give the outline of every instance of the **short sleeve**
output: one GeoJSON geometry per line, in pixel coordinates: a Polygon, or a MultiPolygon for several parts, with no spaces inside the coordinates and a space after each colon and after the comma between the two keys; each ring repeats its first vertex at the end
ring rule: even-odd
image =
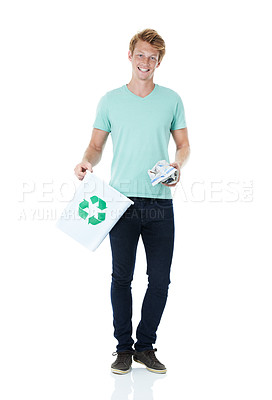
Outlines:
{"type": "Polygon", "coordinates": [[[100,100],[97,106],[96,113],[95,122],[94,120],[93,128],[95,128],[100,129],[104,131],[111,132],[111,125],[108,112],[107,96],[105,94],[100,100]]]}
{"type": "Polygon", "coordinates": [[[185,115],[183,103],[180,97],[181,96],[178,96],[176,105],[175,110],[171,124],[171,126],[170,130],[173,130],[182,129],[186,127],[186,124],[185,115]]]}

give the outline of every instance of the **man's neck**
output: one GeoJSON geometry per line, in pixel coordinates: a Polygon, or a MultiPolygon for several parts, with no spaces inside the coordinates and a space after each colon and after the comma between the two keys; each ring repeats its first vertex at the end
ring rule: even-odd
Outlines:
{"type": "Polygon", "coordinates": [[[155,86],[154,82],[153,84],[153,79],[148,81],[137,81],[132,78],[130,82],[127,85],[128,88],[131,92],[140,97],[144,97],[146,96],[152,92],[155,86]]]}

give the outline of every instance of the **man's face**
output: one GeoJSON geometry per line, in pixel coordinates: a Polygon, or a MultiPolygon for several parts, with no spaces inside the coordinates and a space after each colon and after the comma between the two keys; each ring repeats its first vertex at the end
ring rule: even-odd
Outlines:
{"type": "Polygon", "coordinates": [[[147,42],[140,40],[139,39],[134,49],[133,56],[129,50],[128,54],[128,58],[132,63],[133,75],[137,77],[138,79],[143,80],[147,80],[152,79],[156,68],[161,64],[158,63],[159,55],[159,51],[157,50],[151,45],[147,42]]]}

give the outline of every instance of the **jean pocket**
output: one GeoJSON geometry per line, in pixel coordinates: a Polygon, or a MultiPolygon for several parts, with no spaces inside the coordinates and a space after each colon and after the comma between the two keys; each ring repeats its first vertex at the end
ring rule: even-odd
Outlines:
{"type": "Polygon", "coordinates": [[[169,208],[173,206],[173,202],[172,199],[157,199],[156,198],[155,203],[158,207],[165,208],[169,208]]]}

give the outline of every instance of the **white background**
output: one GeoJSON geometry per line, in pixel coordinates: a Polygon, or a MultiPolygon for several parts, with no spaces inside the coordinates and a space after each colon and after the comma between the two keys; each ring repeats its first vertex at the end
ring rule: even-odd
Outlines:
{"type": "MultiPolygon", "coordinates": [[[[183,399],[271,399],[271,336],[271,141],[271,18],[268,1],[128,1],[27,1],[3,1],[0,12],[1,56],[1,190],[2,194],[1,221],[2,234],[0,295],[1,399],[115,399],[159,400],[173,397],[183,399]],[[131,374],[119,377],[110,373],[116,343],[113,334],[110,298],[111,255],[108,237],[93,254],[56,229],[54,222],[78,184],[73,171],[89,142],[97,104],[104,93],[130,81],[131,65],[127,58],[129,41],[134,34],[145,28],[155,28],[166,42],[166,55],[155,74],[154,82],[178,91],[184,103],[192,155],[182,171],[181,184],[173,192],[176,227],[176,240],[168,302],[158,331],[157,356],[168,368],[167,376],[160,377],[135,364],[131,374]],[[23,198],[23,189],[29,191],[23,198]]],[[[141,303],[146,287],[145,254],[140,240],[133,284],[135,328],[139,320],[141,303]]],[[[108,182],[113,147],[109,137],[100,165],[95,166],[95,173],[108,182]]],[[[174,160],[174,141],[169,145],[170,159],[174,160]]]]}

